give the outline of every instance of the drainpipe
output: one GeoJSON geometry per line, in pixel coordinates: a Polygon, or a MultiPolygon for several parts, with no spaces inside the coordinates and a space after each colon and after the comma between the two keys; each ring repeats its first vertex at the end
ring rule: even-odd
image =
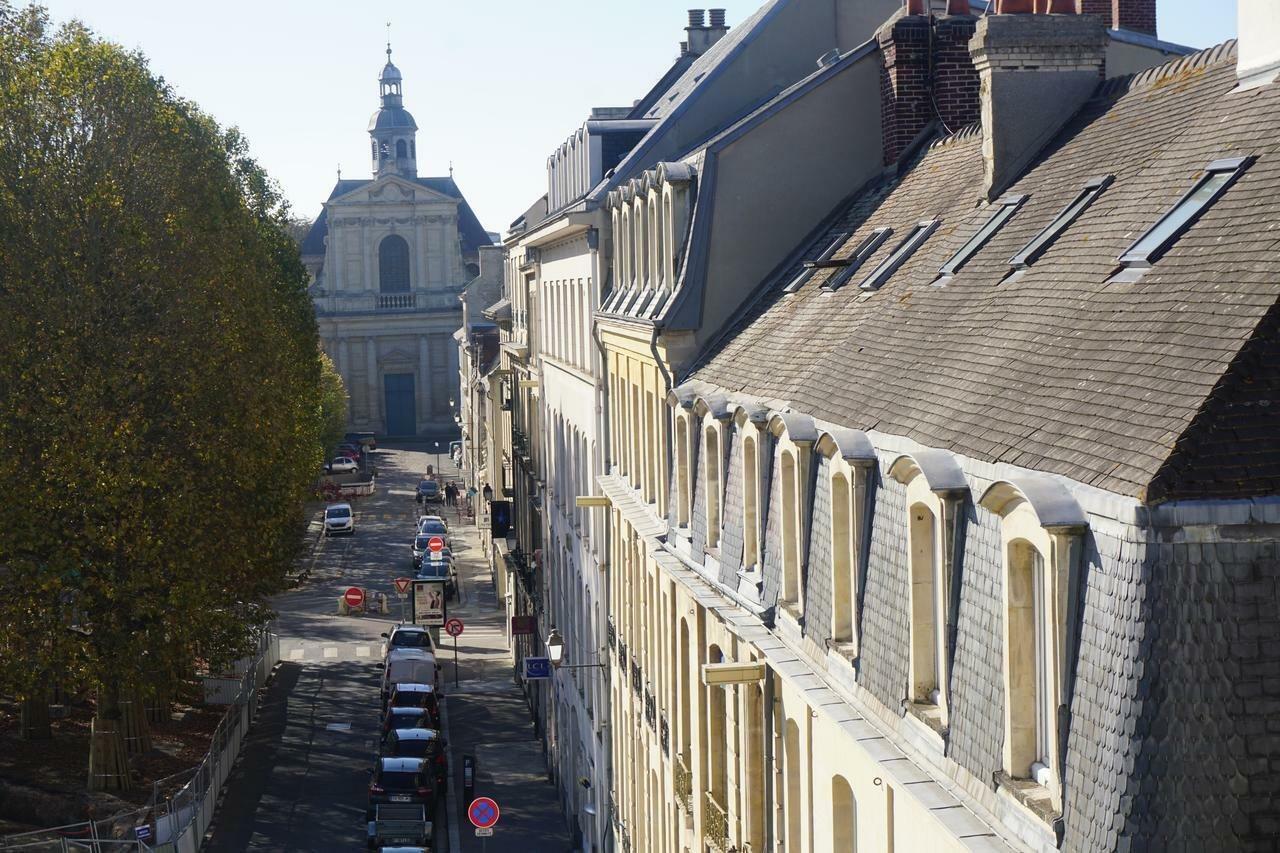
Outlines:
{"type": "Polygon", "coordinates": [[[774,790],[775,774],[773,749],[774,745],[774,676],[766,663],[763,694],[764,710],[763,730],[764,782],[764,851],[774,851],[775,794],[774,790]]]}

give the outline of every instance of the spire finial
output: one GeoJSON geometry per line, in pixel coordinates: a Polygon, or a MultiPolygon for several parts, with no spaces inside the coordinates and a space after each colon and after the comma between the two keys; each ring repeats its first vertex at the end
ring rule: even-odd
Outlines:
{"type": "Polygon", "coordinates": [[[386,51],[388,62],[392,61],[391,60],[391,56],[392,50],[391,51],[390,32],[391,22],[387,21],[385,27],[386,25],[387,37],[387,46],[386,51]]]}
{"type": "Polygon", "coordinates": [[[341,181],[342,172],[340,162],[337,165],[337,180],[341,181]]]}
{"type": "Polygon", "coordinates": [[[454,169],[452,161],[450,159],[449,166],[449,174],[450,178],[452,178],[454,173],[454,169]]]}

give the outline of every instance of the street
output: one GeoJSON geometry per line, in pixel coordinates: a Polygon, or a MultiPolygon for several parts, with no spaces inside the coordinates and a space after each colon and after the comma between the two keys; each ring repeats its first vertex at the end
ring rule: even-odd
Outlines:
{"type": "MultiPolygon", "coordinates": [[[[411,494],[421,474],[437,460],[435,454],[409,449],[383,449],[372,454],[378,476],[375,495],[355,500],[356,535],[326,541],[309,581],[274,601],[282,662],[227,788],[207,840],[209,851],[363,849],[368,776],[376,755],[382,634],[399,619],[401,606],[392,579],[413,574],[409,546],[419,508],[411,494]],[[340,595],[351,585],[388,596],[389,614],[338,615],[340,595]]],[[[449,744],[451,780],[447,797],[437,801],[434,850],[535,851],[564,851],[570,843],[523,696],[513,681],[503,633],[503,612],[498,606],[475,527],[442,510],[451,525],[454,552],[459,560],[459,599],[449,603],[448,613],[463,620],[466,628],[458,644],[460,671],[455,674],[452,639],[440,633],[444,727],[449,744]],[[491,796],[500,804],[502,815],[491,839],[476,839],[462,803],[461,767],[463,754],[476,756],[476,794],[491,796]]],[[[444,478],[458,476],[447,457],[442,456],[444,478]]]]}

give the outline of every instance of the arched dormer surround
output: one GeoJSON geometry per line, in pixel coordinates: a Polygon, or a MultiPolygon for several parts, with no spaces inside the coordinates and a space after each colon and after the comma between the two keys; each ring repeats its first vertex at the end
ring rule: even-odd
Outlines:
{"type": "Polygon", "coordinates": [[[810,484],[813,446],[819,435],[812,417],[794,412],[780,412],[770,415],[769,431],[775,440],[775,474],[778,484],[780,539],[778,543],[782,573],[779,595],[780,608],[798,622],[803,622],[804,606],[804,577],[812,498],[810,484]]]}
{"type": "Polygon", "coordinates": [[[888,469],[888,475],[906,487],[909,609],[909,650],[908,709],[941,735],[948,728],[948,678],[954,654],[954,637],[959,593],[958,562],[955,558],[957,508],[968,493],[968,482],[953,455],[944,450],[924,449],[897,457],[888,469]]]}
{"type": "Polygon", "coordinates": [[[1031,473],[991,483],[978,503],[1000,517],[1002,551],[1005,565],[1002,588],[1004,712],[1003,770],[1010,778],[1030,780],[1046,790],[1055,810],[1062,810],[1068,713],[1074,686],[1073,662],[1079,633],[1080,569],[1083,537],[1088,528],[1088,518],[1062,482],[1043,474],[1031,473]]]}
{"type": "Polygon", "coordinates": [[[742,568],[749,573],[759,573],[763,558],[764,523],[768,490],[767,484],[768,410],[762,406],[738,404],[733,413],[733,424],[739,438],[738,444],[742,458],[743,526],[743,545],[742,568]]]}
{"type": "Polygon", "coordinates": [[[673,526],[687,537],[692,516],[693,484],[697,463],[698,433],[696,419],[693,413],[694,393],[688,388],[683,386],[668,392],[667,402],[671,417],[673,468],[672,476],[673,490],[670,519],[673,526]]]}
{"type": "Polygon", "coordinates": [[[697,440],[701,442],[702,473],[705,480],[700,484],[705,491],[706,523],[706,549],[718,553],[723,525],[723,511],[726,480],[726,463],[729,432],[727,428],[732,416],[727,397],[718,393],[709,393],[695,397],[692,408],[694,419],[699,429],[697,440]]]}
{"type": "Polygon", "coordinates": [[[815,455],[828,460],[826,482],[819,482],[816,487],[830,489],[832,525],[829,531],[831,552],[830,615],[830,635],[829,646],[850,659],[856,658],[858,651],[861,589],[865,570],[864,559],[867,524],[867,492],[870,475],[879,460],[874,447],[866,432],[837,428],[821,432],[815,446],[815,455]]]}

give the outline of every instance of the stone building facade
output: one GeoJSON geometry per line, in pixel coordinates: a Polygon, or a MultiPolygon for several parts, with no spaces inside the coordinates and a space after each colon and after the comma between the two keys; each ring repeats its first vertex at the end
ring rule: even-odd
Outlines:
{"type": "Polygon", "coordinates": [[[467,282],[479,275],[479,250],[490,242],[452,177],[418,177],[415,120],[403,106],[401,73],[391,61],[388,47],[388,60],[379,77],[382,104],[369,123],[373,179],[339,179],[303,244],[302,257],[313,277],[312,292],[323,346],[345,381],[350,400],[350,427],[393,436],[448,436],[457,430],[449,400],[457,395],[458,355],[454,335],[462,323],[458,296],[467,282]]]}
{"type": "MultiPolygon", "coordinates": [[[[751,210],[752,184],[722,185],[736,151],[712,143],[611,194],[615,286],[597,318],[610,377],[610,472],[597,482],[610,505],[610,655],[615,730],[638,733],[615,741],[615,808],[624,849],[974,850],[1271,849],[1273,748],[1264,732],[1275,613],[1277,481],[1242,472],[1271,471],[1280,443],[1237,445],[1217,423],[1253,430],[1265,412],[1221,389],[1267,400],[1276,378],[1261,352],[1274,345],[1275,284],[1249,274],[1264,236],[1232,225],[1266,196],[1265,178],[1231,152],[1266,159],[1269,107],[1248,94],[1222,104],[1237,82],[1231,45],[1126,79],[1123,74],[1181,52],[1142,33],[1107,33],[1097,17],[957,14],[941,17],[894,16],[850,68],[867,61],[881,73],[874,97],[844,108],[883,119],[874,141],[843,133],[840,143],[890,173],[843,180],[853,198],[815,214],[808,235],[745,283],[733,256],[762,248],[729,238],[718,193],[751,210]],[[917,120],[935,93],[921,85],[932,51],[968,47],[961,81],[935,78],[969,127],[917,120]],[[1230,188],[1200,224],[1159,244],[1198,179],[1230,188]],[[637,258],[666,221],[678,267],[667,290],[637,258]],[[680,192],[685,213],[646,219],[649,201],[680,192]],[[1175,359],[1183,333],[1221,348],[1175,359]],[[1189,721],[1212,718],[1213,738],[1189,721]],[[1146,282],[1141,296],[1116,290],[1146,282]]],[[[769,139],[768,122],[804,106],[783,96],[730,142],[769,139]]],[[[758,244],[773,236],[744,226],[758,244]]]]}

